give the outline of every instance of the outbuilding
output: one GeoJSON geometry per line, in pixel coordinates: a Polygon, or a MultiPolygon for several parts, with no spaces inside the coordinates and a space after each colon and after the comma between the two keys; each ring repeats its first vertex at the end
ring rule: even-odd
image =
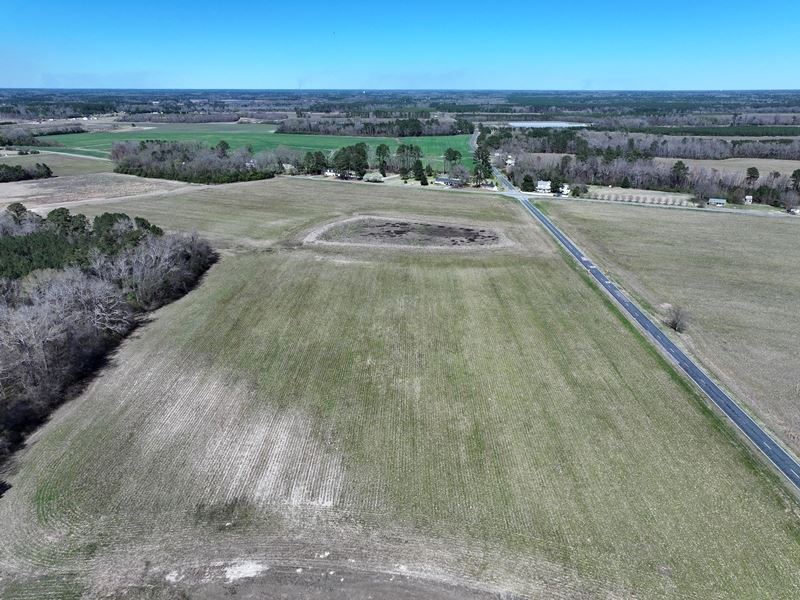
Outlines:
{"type": "Polygon", "coordinates": [[[718,198],[710,198],[708,201],[708,205],[716,207],[722,207],[726,206],[727,202],[727,200],[726,199],[718,198]]]}

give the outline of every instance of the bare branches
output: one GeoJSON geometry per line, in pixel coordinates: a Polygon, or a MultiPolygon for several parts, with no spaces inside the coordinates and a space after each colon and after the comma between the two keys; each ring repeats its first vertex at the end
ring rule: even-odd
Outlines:
{"type": "Polygon", "coordinates": [[[668,310],[665,322],[670,328],[679,333],[683,333],[687,328],[689,320],[689,314],[685,309],[679,306],[670,306],[668,310]]]}
{"type": "Polygon", "coordinates": [[[210,245],[195,233],[189,234],[169,234],[161,236],[148,236],[135,247],[114,257],[93,253],[90,258],[92,272],[103,281],[110,282],[121,288],[125,296],[129,298],[134,306],[140,309],[150,310],[188,291],[196,282],[198,278],[216,259],[216,255],[210,245]]]}
{"type": "MultiPolygon", "coordinates": [[[[74,267],[56,271],[34,271],[20,284],[16,281],[0,279],[0,458],[19,443],[23,434],[39,423],[77,379],[92,371],[108,350],[135,326],[137,311],[149,310],[183,294],[191,288],[216,257],[208,243],[194,234],[157,235],[148,230],[136,245],[111,256],[102,254],[96,247],[89,255],[89,267],[84,270],[74,267]]],[[[123,236],[136,222],[126,218],[116,220],[108,228],[123,236]]]]}
{"type": "Polygon", "coordinates": [[[117,164],[117,172],[149,177],[154,177],[201,183],[224,183],[269,178],[283,171],[282,163],[298,164],[303,160],[299,151],[278,148],[273,152],[265,152],[254,155],[250,150],[243,148],[230,152],[220,143],[212,149],[198,143],[190,142],[143,141],[142,142],[117,142],[112,148],[111,157],[117,164]]]}

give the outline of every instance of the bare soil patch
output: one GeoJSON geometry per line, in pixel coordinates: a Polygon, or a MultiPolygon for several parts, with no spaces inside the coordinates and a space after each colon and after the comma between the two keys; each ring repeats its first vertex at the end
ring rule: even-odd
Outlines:
{"type": "MultiPolygon", "coordinates": [[[[422,598],[433,600],[446,600],[518,598],[510,594],[501,594],[456,584],[393,573],[372,572],[336,567],[297,567],[293,565],[261,565],[251,562],[245,564],[237,572],[249,567],[256,572],[232,579],[225,582],[197,583],[198,578],[188,585],[178,582],[174,585],[165,585],[163,597],[180,599],[182,593],[197,599],[212,599],[232,595],[245,599],[276,598],[317,598],[350,600],[380,598],[391,600],[422,598]]],[[[130,590],[134,598],[139,597],[135,590],[130,590]]],[[[149,586],[147,590],[152,591],[153,586],[149,586]]]]}
{"type": "Polygon", "coordinates": [[[475,225],[471,226],[451,223],[433,222],[411,219],[394,219],[372,216],[360,216],[328,224],[313,231],[304,239],[304,243],[362,246],[384,246],[400,248],[424,248],[443,249],[508,246],[509,242],[502,234],[492,229],[475,225]]]}

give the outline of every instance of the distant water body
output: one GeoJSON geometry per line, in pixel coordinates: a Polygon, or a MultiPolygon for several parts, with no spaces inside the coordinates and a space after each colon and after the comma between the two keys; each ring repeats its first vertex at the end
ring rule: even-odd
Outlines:
{"type": "Polygon", "coordinates": [[[510,127],[527,128],[567,128],[586,127],[590,124],[584,123],[569,122],[559,121],[532,121],[528,122],[509,122],[510,127]]]}

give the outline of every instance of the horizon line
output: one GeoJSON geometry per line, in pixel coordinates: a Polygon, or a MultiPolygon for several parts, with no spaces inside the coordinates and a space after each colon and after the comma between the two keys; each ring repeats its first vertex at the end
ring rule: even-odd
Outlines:
{"type": "Polygon", "coordinates": [[[0,91],[138,91],[142,92],[175,91],[230,91],[253,92],[414,92],[517,92],[540,93],[653,93],[657,92],[668,93],[709,93],[730,92],[734,93],[753,92],[800,92],[800,88],[637,88],[618,89],[538,88],[383,88],[365,87],[343,88],[285,88],[191,87],[40,87],[18,86],[6,87],[0,86],[0,91]]]}

